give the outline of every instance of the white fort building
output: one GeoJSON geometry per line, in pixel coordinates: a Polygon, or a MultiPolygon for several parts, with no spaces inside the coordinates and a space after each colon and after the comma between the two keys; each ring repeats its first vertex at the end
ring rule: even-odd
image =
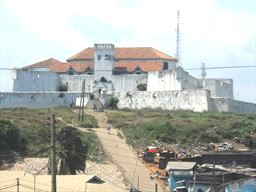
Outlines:
{"type": "Polygon", "coordinates": [[[234,100],[233,93],[233,83],[232,79],[198,79],[192,76],[181,67],[177,65],[177,59],[151,47],[116,47],[112,44],[95,44],[94,47],[87,48],[67,59],[67,62],[62,62],[52,58],[18,69],[13,70],[13,92],[9,93],[1,93],[0,102],[0,108],[9,107],[29,107],[33,108],[61,106],[74,106],[79,99],[80,93],[82,89],[82,82],[85,81],[85,104],[89,103],[92,95],[104,105],[107,100],[112,97],[116,97],[119,99],[118,108],[125,108],[135,109],[148,108],[160,108],[172,110],[210,111],[223,112],[256,112],[256,104],[234,100]]]}

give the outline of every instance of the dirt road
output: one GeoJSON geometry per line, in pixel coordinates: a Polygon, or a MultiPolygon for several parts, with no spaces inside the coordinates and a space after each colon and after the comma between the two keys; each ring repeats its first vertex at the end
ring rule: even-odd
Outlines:
{"type": "MultiPolygon", "coordinates": [[[[107,118],[104,112],[99,112],[87,111],[86,113],[94,116],[97,120],[100,128],[96,128],[94,129],[101,143],[104,150],[108,155],[111,159],[119,168],[125,175],[127,180],[131,182],[128,187],[132,186],[141,191],[146,192],[155,192],[156,182],[155,180],[150,179],[150,172],[142,163],[137,157],[133,150],[129,146],[126,142],[117,135],[118,131],[112,128],[109,135],[106,129],[107,125],[107,118]]],[[[162,191],[159,186],[157,192],[162,191]]]]}

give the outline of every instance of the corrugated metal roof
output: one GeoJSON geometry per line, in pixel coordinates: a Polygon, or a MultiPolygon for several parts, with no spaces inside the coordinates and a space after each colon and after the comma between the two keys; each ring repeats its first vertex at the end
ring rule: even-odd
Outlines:
{"type": "MultiPolygon", "coordinates": [[[[103,183],[99,184],[89,183],[96,175],[57,175],[57,191],[60,192],[74,192],[95,191],[103,191],[124,192],[128,190],[118,187],[112,184],[108,183],[103,183]]],[[[33,192],[34,186],[34,177],[32,174],[21,171],[0,171],[0,186],[1,192],[16,192],[17,190],[16,183],[16,179],[19,178],[19,185],[20,191],[33,192]]],[[[51,175],[35,175],[36,187],[36,191],[51,191],[51,175]]]]}
{"type": "Polygon", "coordinates": [[[171,161],[167,163],[166,169],[167,171],[172,170],[191,170],[195,167],[196,163],[197,162],[183,162],[175,161],[171,161]]]}

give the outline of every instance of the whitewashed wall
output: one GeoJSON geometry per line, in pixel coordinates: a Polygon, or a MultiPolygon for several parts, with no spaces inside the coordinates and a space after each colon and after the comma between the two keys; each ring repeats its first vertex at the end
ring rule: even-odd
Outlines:
{"type": "Polygon", "coordinates": [[[206,80],[201,80],[202,84],[203,84],[203,88],[209,90],[211,92],[211,96],[214,97],[218,97],[229,98],[233,99],[233,80],[231,79],[204,79],[206,80]]]}
{"type": "Polygon", "coordinates": [[[168,91],[177,90],[181,90],[181,82],[176,78],[177,76],[177,72],[174,70],[170,71],[163,71],[159,72],[157,71],[148,73],[147,90],[150,91],[168,91]]]}
{"type": "MultiPolygon", "coordinates": [[[[188,110],[198,112],[208,111],[217,112],[236,112],[241,113],[248,112],[252,112],[256,113],[256,104],[244,102],[226,98],[210,98],[210,92],[206,90],[185,90],[181,91],[151,92],[142,91],[130,92],[115,92],[112,94],[119,99],[118,107],[121,108],[140,109],[145,108],[160,108],[168,110],[188,110]]],[[[35,108],[46,108],[55,107],[59,106],[68,107],[76,105],[79,106],[80,101],[79,97],[80,93],[62,92],[41,92],[14,92],[10,93],[2,92],[0,95],[0,108],[12,108],[16,107],[35,108]]],[[[113,96],[108,94],[109,95],[101,95],[99,99],[102,103],[104,105],[107,100],[113,96]]],[[[85,106],[89,100],[89,95],[87,94],[85,98],[85,106]]]]}
{"type": "Polygon", "coordinates": [[[210,111],[219,112],[228,112],[245,113],[256,113],[256,104],[247,102],[239,101],[227,98],[211,98],[211,100],[209,102],[209,109],[210,111]]]}
{"type": "Polygon", "coordinates": [[[13,78],[14,82],[13,83],[13,91],[56,91],[60,84],[60,80],[58,75],[56,73],[40,71],[26,71],[16,70],[18,71],[14,71],[13,78]]]}
{"type": "Polygon", "coordinates": [[[117,92],[113,94],[120,99],[119,100],[118,107],[121,108],[137,109],[148,108],[160,108],[170,110],[188,110],[200,112],[204,111],[208,111],[208,101],[210,97],[209,91],[203,90],[185,90],[181,91],[169,91],[161,92],[163,91],[155,92],[142,91],[132,92],[117,92]]]}
{"type": "Polygon", "coordinates": [[[64,75],[59,75],[61,81],[64,85],[68,84],[68,91],[71,92],[81,92],[82,88],[82,85],[84,79],[86,84],[85,88],[86,92],[92,91],[93,82],[94,80],[94,76],[92,75],[68,75],[62,74],[64,75]]]}
{"type": "Polygon", "coordinates": [[[21,92],[9,93],[4,92],[0,93],[0,108],[13,108],[17,107],[30,108],[45,108],[56,107],[60,106],[67,107],[74,106],[77,95],[76,93],[56,92],[48,92],[50,93],[42,92],[43,93],[37,92],[21,92]]]}
{"type": "Polygon", "coordinates": [[[197,79],[193,77],[187,72],[182,69],[181,67],[171,70],[167,70],[159,72],[157,71],[148,73],[148,91],[169,91],[176,90],[193,89],[197,89],[201,87],[200,81],[197,79]]]}
{"type": "Polygon", "coordinates": [[[140,83],[147,83],[147,74],[125,74],[121,75],[113,75],[112,77],[112,81],[114,88],[115,91],[136,91],[137,89],[137,85],[140,83]]]}

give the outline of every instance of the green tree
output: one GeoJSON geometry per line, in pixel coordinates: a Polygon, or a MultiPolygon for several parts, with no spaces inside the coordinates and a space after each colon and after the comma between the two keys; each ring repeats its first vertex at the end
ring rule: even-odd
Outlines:
{"type": "Polygon", "coordinates": [[[17,126],[11,122],[7,120],[0,120],[0,152],[20,151],[25,151],[27,143],[26,138],[21,135],[19,130],[17,126]]]}
{"type": "Polygon", "coordinates": [[[87,156],[88,149],[86,145],[83,145],[81,138],[80,132],[76,129],[72,127],[65,127],[61,128],[57,135],[57,162],[59,162],[60,168],[59,166],[58,174],[63,175],[68,174],[75,175],[77,171],[81,172],[80,171],[84,172],[85,168],[85,163],[87,156]]]}

